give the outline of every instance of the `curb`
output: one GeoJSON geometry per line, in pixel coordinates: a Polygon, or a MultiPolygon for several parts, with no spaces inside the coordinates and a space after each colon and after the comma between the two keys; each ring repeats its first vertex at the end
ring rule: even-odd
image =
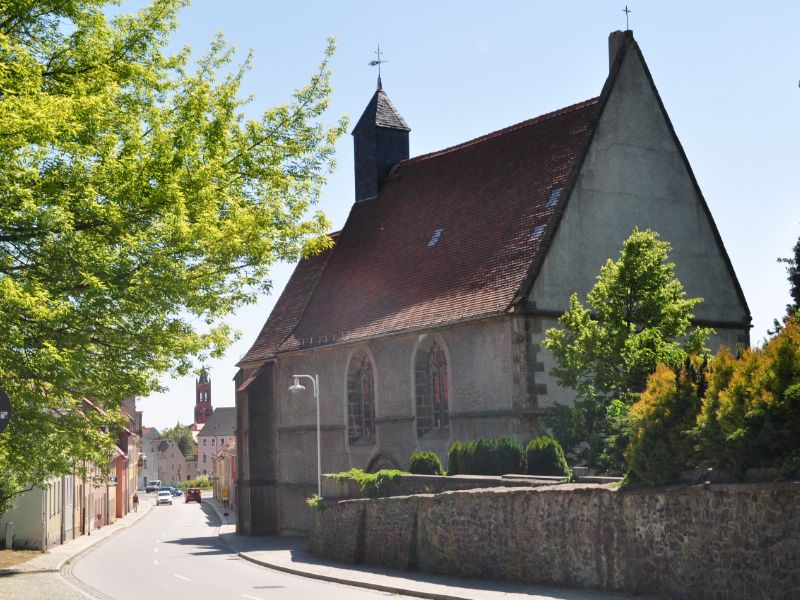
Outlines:
{"type": "Polygon", "coordinates": [[[356,580],[352,580],[305,571],[268,563],[248,556],[244,553],[235,551],[224,539],[223,534],[218,534],[223,543],[240,557],[250,562],[264,567],[283,572],[304,577],[356,587],[400,595],[437,600],[473,600],[463,596],[459,596],[414,590],[393,586],[389,586],[356,580]]]}
{"type": "Polygon", "coordinates": [[[466,597],[447,594],[442,594],[417,590],[412,590],[405,588],[349,579],[301,570],[256,559],[234,549],[226,540],[222,532],[223,518],[214,502],[208,504],[213,507],[221,523],[217,530],[217,534],[222,544],[241,558],[254,564],[274,570],[307,578],[325,581],[344,585],[394,594],[436,600],[474,600],[466,597]]]}

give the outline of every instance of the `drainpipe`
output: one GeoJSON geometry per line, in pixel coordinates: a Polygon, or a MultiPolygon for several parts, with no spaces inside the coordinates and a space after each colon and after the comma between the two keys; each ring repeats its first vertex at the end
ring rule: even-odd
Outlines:
{"type": "Polygon", "coordinates": [[[43,488],[41,496],[42,502],[41,501],[42,517],[42,533],[41,544],[42,552],[46,552],[47,548],[47,490],[43,488]]]}
{"type": "MultiPolygon", "coordinates": [[[[86,496],[86,502],[84,511],[86,520],[86,535],[89,536],[91,535],[91,526],[93,510],[92,499],[92,493],[89,485],[87,485],[87,478],[85,473],[84,478],[84,492],[86,496]]],[[[86,461],[84,461],[84,467],[86,467],[86,461]]]]}
{"type": "Polygon", "coordinates": [[[61,518],[60,516],[61,525],[60,530],[61,544],[64,544],[66,540],[66,524],[65,520],[66,510],[66,477],[62,475],[61,482],[61,518]]]}

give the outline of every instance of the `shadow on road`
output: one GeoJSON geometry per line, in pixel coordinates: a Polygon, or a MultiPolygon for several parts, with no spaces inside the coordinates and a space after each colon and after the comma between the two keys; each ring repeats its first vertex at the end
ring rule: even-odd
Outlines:
{"type": "Polygon", "coordinates": [[[196,550],[188,552],[186,554],[195,555],[216,555],[231,554],[230,550],[223,545],[219,543],[215,535],[210,536],[190,537],[166,540],[162,543],[166,544],[192,546],[196,547],[196,550]]]}
{"type": "Polygon", "coordinates": [[[214,509],[206,502],[201,504],[201,508],[206,516],[206,522],[208,526],[218,527],[222,524],[219,517],[214,509]]]}
{"type": "MultiPolygon", "coordinates": [[[[189,537],[167,540],[163,543],[169,544],[189,546],[196,546],[197,550],[188,553],[194,555],[217,555],[228,554],[235,555],[232,551],[219,541],[215,531],[207,536],[189,537]]],[[[221,524],[220,520],[213,508],[208,503],[201,503],[200,507],[206,518],[206,524],[211,527],[219,527],[221,524]]]]}

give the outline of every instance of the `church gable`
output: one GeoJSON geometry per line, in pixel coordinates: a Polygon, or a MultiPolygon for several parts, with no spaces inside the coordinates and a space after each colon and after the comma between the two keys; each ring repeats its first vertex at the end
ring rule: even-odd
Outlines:
{"type": "Polygon", "coordinates": [[[641,53],[630,32],[617,32],[611,36],[621,47],[602,97],[599,120],[558,223],[550,233],[549,249],[538,267],[529,297],[529,305],[543,314],[560,314],[568,305],[569,294],[576,291],[582,298],[589,291],[607,258],[618,256],[622,243],[635,227],[652,229],[672,244],[671,260],[676,263],[676,273],[690,297],[701,297],[706,300],[695,310],[698,319],[717,326],[736,326],[745,329],[749,326],[749,310],[718,232],[659,97],[641,53]]]}

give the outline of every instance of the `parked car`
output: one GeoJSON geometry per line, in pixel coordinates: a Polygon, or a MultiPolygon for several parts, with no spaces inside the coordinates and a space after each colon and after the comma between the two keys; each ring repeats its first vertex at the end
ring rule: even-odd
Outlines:
{"type": "Polygon", "coordinates": [[[157,505],[164,504],[173,504],[172,496],[168,490],[159,490],[157,496],[157,505]]]}
{"type": "Polygon", "coordinates": [[[196,501],[201,504],[201,492],[199,488],[190,488],[186,490],[185,499],[186,504],[191,501],[196,501]]]}
{"type": "Polygon", "coordinates": [[[161,481],[159,480],[153,480],[149,482],[148,482],[145,487],[145,491],[148,493],[153,492],[159,490],[161,485],[161,481]]]}
{"type": "Polygon", "coordinates": [[[179,496],[183,495],[183,491],[175,487],[169,487],[168,490],[172,496],[179,496]]]}

